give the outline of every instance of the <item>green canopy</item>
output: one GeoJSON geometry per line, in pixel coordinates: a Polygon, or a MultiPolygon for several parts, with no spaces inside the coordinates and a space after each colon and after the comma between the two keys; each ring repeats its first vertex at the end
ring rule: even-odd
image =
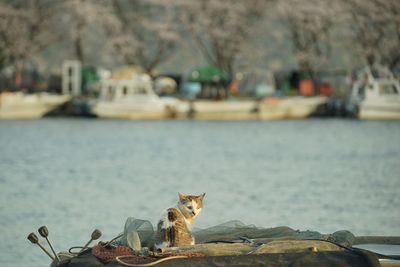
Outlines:
{"type": "Polygon", "coordinates": [[[87,90],[87,87],[91,84],[100,80],[99,76],[98,76],[96,68],[93,66],[84,66],[82,69],[81,73],[82,77],[82,86],[83,90],[87,90]]]}
{"type": "Polygon", "coordinates": [[[228,74],[222,70],[214,66],[206,66],[202,67],[198,67],[194,69],[190,72],[189,79],[189,81],[194,82],[227,82],[231,79],[230,78],[228,74]]]}

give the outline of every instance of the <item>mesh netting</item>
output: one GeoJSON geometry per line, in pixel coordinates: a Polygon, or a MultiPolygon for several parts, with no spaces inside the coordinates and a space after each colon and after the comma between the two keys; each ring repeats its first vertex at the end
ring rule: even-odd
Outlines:
{"type": "MultiPolygon", "coordinates": [[[[197,229],[192,232],[195,238],[197,244],[215,241],[230,241],[239,240],[244,237],[250,239],[286,238],[301,239],[319,239],[332,241],[342,245],[349,246],[353,244],[355,237],[350,231],[343,230],[330,234],[324,234],[314,231],[303,231],[295,230],[289,227],[284,226],[271,228],[264,228],[251,225],[247,225],[237,220],[228,222],[204,229],[197,229]]],[[[127,237],[131,236],[131,232],[137,232],[140,239],[141,245],[143,247],[151,247],[154,243],[154,228],[148,220],[142,220],[131,217],[126,220],[123,236],[116,242],[120,245],[128,245],[127,237]]]]}
{"type": "Polygon", "coordinates": [[[137,233],[142,247],[150,247],[153,245],[154,239],[154,230],[153,226],[150,221],[146,220],[138,219],[131,217],[130,217],[125,221],[124,231],[122,235],[119,239],[117,239],[115,243],[118,245],[126,246],[129,245],[128,238],[136,235],[132,235],[132,233],[137,233]]]}

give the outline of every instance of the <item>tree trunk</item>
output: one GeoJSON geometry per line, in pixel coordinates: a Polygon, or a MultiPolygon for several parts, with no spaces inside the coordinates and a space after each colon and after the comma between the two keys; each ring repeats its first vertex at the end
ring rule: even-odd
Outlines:
{"type": "Polygon", "coordinates": [[[82,36],[82,32],[84,25],[83,23],[78,21],[76,25],[76,36],[74,40],[75,52],[76,59],[80,61],[83,65],[84,61],[84,52],[82,36]]]}
{"type": "Polygon", "coordinates": [[[299,68],[301,73],[304,74],[308,73],[306,74],[312,75],[313,73],[313,69],[309,61],[310,60],[305,59],[301,60],[300,60],[298,64],[299,64],[299,68]]]}
{"type": "Polygon", "coordinates": [[[75,39],[75,54],[77,59],[82,63],[84,63],[84,53],[83,51],[82,40],[80,36],[75,39]]]}

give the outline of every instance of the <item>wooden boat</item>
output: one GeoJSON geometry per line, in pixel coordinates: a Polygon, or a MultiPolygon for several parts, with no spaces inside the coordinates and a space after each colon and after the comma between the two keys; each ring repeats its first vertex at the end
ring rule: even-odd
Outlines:
{"type": "Polygon", "coordinates": [[[54,260],[50,267],[119,266],[259,266],[388,266],[400,266],[400,237],[363,236],[357,237],[350,232],[345,230],[325,235],[312,231],[302,231],[294,230],[288,227],[262,228],[240,224],[235,221],[194,232],[197,241],[196,245],[190,246],[166,248],[152,251],[143,246],[151,247],[152,241],[151,235],[152,227],[148,221],[127,219],[124,232],[115,243],[111,242],[100,242],[92,248],[79,253],[59,253],[60,262],[54,260]],[[378,244],[389,246],[390,250],[383,251],[374,250],[378,244]],[[137,230],[136,235],[130,235],[133,225],[137,230]],[[137,236],[136,241],[130,242],[128,236],[137,236]],[[365,245],[369,245],[369,250],[362,249],[365,245]],[[128,242],[124,245],[124,238],[128,242]],[[387,256],[381,254],[392,254],[387,256]]]}
{"type": "MultiPolygon", "coordinates": [[[[169,248],[144,257],[137,257],[134,253],[117,256],[115,260],[104,262],[92,255],[93,250],[88,250],[78,255],[74,255],[65,253],[60,253],[61,262],[54,261],[50,267],[72,267],[95,266],[102,267],[106,266],[110,267],[125,266],[151,266],[155,265],[160,266],[317,266],[378,266],[391,267],[400,266],[399,256],[389,256],[397,259],[389,259],[381,254],[377,254],[370,250],[360,249],[360,246],[346,247],[324,240],[305,240],[281,238],[267,241],[251,240],[255,243],[210,243],[178,248],[169,248]]],[[[391,245],[391,247],[399,248],[399,245],[391,245]]],[[[376,241],[378,237],[372,237],[376,241]]],[[[108,253],[112,253],[112,249],[110,249],[108,253]]]]}

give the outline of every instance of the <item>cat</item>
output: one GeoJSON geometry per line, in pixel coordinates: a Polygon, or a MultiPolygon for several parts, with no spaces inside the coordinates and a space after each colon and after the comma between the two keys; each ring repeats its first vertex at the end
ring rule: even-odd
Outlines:
{"type": "Polygon", "coordinates": [[[195,241],[191,231],[194,220],[202,210],[205,193],[198,196],[190,195],[186,195],[182,193],[178,193],[179,197],[179,201],[176,207],[167,209],[166,213],[162,217],[158,223],[155,238],[155,249],[170,247],[174,247],[194,245],[195,241]]]}

